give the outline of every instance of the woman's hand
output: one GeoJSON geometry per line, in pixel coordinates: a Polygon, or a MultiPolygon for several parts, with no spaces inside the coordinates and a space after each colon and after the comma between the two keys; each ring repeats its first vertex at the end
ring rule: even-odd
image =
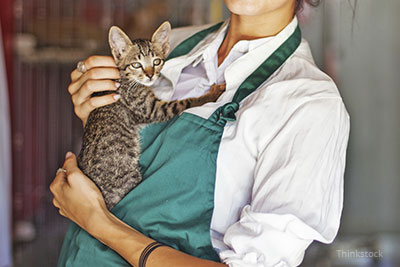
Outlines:
{"type": "Polygon", "coordinates": [[[120,74],[113,58],[109,56],[91,56],[84,61],[84,64],[87,70],[84,74],[75,69],[71,74],[71,82],[67,89],[71,95],[75,113],[82,121],[84,126],[90,113],[90,112],[96,108],[116,102],[120,96],[117,94],[110,94],[102,96],[91,97],[92,93],[103,91],[115,91],[120,85],[114,81],[116,79],[120,79],[120,74]]]}
{"type": "Polygon", "coordinates": [[[72,220],[82,228],[86,230],[91,229],[91,222],[95,221],[93,218],[99,215],[103,215],[108,212],[102,194],[93,182],[86,176],[82,172],[78,167],[76,157],[72,152],[67,152],[63,168],[67,172],[58,172],[58,173],[50,186],[50,190],[54,196],[53,201],[53,205],[59,209],[60,214],[72,220]]]}
{"type": "MultiPolygon", "coordinates": [[[[120,220],[107,210],[104,200],[101,193],[94,183],[78,169],[76,156],[72,153],[68,151],[63,167],[66,173],[62,171],[58,173],[50,186],[50,191],[54,194],[53,205],[59,209],[60,214],[68,218],[73,221],[90,234],[104,244],[108,246],[119,254],[129,262],[132,266],[137,266],[142,252],[153,240],[142,234],[120,220]]],[[[223,267],[227,265],[194,257],[169,247],[161,247],[151,253],[146,265],[150,267],[173,266],[223,267]]]]}

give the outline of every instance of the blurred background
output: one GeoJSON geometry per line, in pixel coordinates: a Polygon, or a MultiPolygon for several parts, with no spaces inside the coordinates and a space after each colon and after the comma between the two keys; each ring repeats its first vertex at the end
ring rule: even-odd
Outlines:
{"type": "MultiPolygon", "coordinates": [[[[65,152],[71,150],[78,152],[82,133],[81,123],[74,115],[71,101],[67,89],[70,73],[75,67],[77,62],[92,54],[109,54],[107,38],[107,31],[111,25],[117,25],[127,31],[132,38],[149,37],[155,28],[166,19],[175,27],[219,22],[230,15],[220,0],[1,0],[0,9],[1,24],[0,59],[0,267],[17,266],[55,266],[66,228],[68,224],[51,205],[51,195],[48,188],[57,168],[62,164],[65,152]]],[[[307,251],[303,266],[400,266],[400,135],[400,85],[400,30],[400,0],[324,0],[318,8],[305,7],[299,16],[305,38],[309,40],[317,65],[330,75],[336,81],[351,118],[351,129],[345,176],[345,202],[340,233],[333,244],[325,245],[314,242],[307,251]]]]}

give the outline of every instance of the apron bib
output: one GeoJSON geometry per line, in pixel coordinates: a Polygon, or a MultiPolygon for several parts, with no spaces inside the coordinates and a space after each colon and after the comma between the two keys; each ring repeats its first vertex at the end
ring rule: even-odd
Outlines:
{"type": "MultiPolygon", "coordinates": [[[[143,180],[135,189],[130,192],[113,208],[112,213],[126,223],[147,236],[157,241],[194,256],[208,260],[219,261],[219,257],[212,245],[210,235],[210,227],[214,204],[214,191],[217,156],[225,124],[229,121],[236,120],[235,114],[239,107],[239,103],[254,91],[277,70],[298,47],[302,38],[299,26],[292,35],[240,85],[235,94],[232,101],[220,107],[207,119],[188,113],[183,113],[167,122],[151,124],[142,130],[142,150],[140,162],[143,180]]],[[[58,266],[80,266],[84,267],[117,266],[130,266],[127,262],[115,252],[94,238],[74,223],[71,224],[65,237],[59,260],[58,266]]],[[[183,42],[172,51],[168,59],[187,54],[206,36],[220,27],[221,23],[197,33],[183,42]]]]}

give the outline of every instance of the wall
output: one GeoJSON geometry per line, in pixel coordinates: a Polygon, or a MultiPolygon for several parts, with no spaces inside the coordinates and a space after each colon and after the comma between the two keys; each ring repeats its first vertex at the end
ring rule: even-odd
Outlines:
{"type": "Polygon", "coordinates": [[[400,77],[399,73],[400,65],[400,18],[398,14],[400,7],[400,0],[386,0],[382,1],[368,0],[358,1],[353,18],[354,1],[340,0],[328,0],[316,9],[309,11],[311,19],[303,28],[306,37],[310,42],[318,65],[335,77],[351,118],[351,130],[345,179],[345,203],[341,231],[341,235],[356,234],[389,233],[400,231],[400,210],[398,206],[400,202],[400,122],[399,118],[400,112],[400,77]]]}

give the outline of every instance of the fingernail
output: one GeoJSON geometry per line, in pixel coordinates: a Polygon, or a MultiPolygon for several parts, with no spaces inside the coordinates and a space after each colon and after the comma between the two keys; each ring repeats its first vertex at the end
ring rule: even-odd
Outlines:
{"type": "Polygon", "coordinates": [[[114,94],[116,95],[113,95],[113,98],[116,100],[120,99],[122,97],[118,94],[114,94]]]}
{"type": "Polygon", "coordinates": [[[121,84],[117,82],[115,82],[116,89],[117,88],[119,88],[121,84]]]}
{"type": "Polygon", "coordinates": [[[65,160],[66,159],[70,158],[73,154],[72,152],[67,152],[65,156],[65,160]]]}

